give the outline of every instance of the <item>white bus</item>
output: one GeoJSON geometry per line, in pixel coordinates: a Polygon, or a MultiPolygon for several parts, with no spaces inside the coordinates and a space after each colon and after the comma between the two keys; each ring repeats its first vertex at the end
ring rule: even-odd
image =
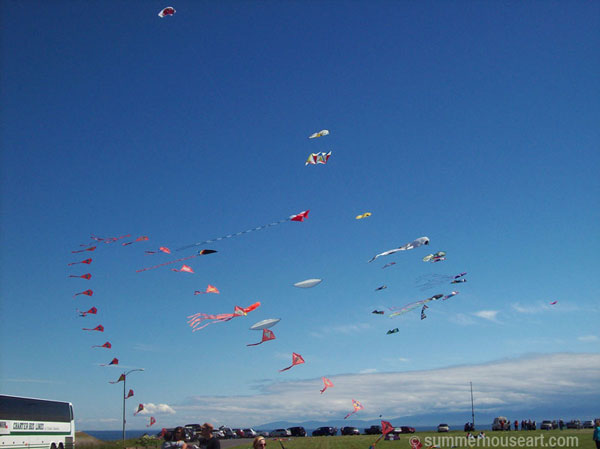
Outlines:
{"type": "Polygon", "coordinates": [[[4,395],[0,395],[0,449],[74,449],[75,443],[75,430],[72,403],[4,395]]]}

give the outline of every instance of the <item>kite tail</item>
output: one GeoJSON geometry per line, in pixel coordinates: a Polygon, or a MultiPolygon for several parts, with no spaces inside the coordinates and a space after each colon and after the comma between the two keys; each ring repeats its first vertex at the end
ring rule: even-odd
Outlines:
{"type": "Polygon", "coordinates": [[[292,365],[290,366],[279,370],[279,372],[282,372],[288,370],[294,366],[295,365],[292,365]]]}
{"type": "Polygon", "coordinates": [[[195,254],[190,256],[167,262],[149,267],[144,268],[136,270],[136,273],[142,272],[158,268],[164,266],[182,261],[184,261],[198,256],[198,254],[195,254]]]}

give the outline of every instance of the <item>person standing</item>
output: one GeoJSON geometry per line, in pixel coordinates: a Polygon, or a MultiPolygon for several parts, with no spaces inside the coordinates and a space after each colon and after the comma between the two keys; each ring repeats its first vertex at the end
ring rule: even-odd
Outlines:
{"type": "Polygon", "coordinates": [[[600,419],[596,419],[595,422],[595,426],[593,435],[593,439],[595,443],[597,449],[600,449],[600,419]]]}
{"type": "Polygon", "coordinates": [[[179,426],[180,427],[176,427],[172,434],[167,438],[166,437],[162,447],[162,449],[187,449],[187,444],[185,441],[185,433],[183,427],[179,426]]]}
{"type": "Polygon", "coordinates": [[[199,440],[199,445],[200,449],[220,449],[220,441],[215,437],[214,437],[212,433],[214,429],[213,425],[209,423],[204,423],[200,429],[201,438],[199,440]]]}

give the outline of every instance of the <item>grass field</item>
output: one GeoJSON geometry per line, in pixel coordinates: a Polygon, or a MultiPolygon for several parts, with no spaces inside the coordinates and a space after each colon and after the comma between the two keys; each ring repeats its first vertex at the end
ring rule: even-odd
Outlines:
{"type": "MultiPolygon", "coordinates": [[[[442,434],[435,432],[420,432],[410,435],[404,435],[395,441],[379,441],[376,447],[380,449],[410,449],[409,439],[417,437],[423,444],[423,449],[436,445],[441,448],[489,448],[500,449],[565,448],[595,449],[595,444],[592,439],[592,430],[580,430],[547,431],[487,432],[486,440],[471,440],[469,445],[464,438],[466,433],[457,431],[442,434]]],[[[368,435],[354,436],[317,437],[293,438],[282,442],[285,449],[367,449],[375,441],[376,437],[368,435]]],[[[95,443],[87,442],[83,438],[76,443],[78,447],[94,449],[122,449],[121,441],[113,442],[103,442],[97,439],[95,443]]],[[[139,439],[126,440],[126,448],[149,449],[160,448],[161,440],[154,440],[148,446],[143,445],[139,439]]],[[[267,448],[274,449],[281,449],[281,445],[277,440],[267,439],[267,448]]],[[[244,443],[233,446],[239,449],[251,449],[251,444],[244,443]]]]}

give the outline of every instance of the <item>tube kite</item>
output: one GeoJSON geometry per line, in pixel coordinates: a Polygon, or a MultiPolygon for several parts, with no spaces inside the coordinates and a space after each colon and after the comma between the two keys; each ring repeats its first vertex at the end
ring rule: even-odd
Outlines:
{"type": "Polygon", "coordinates": [[[330,131],[325,129],[318,132],[316,132],[312,134],[307,138],[311,139],[316,138],[324,136],[329,135],[330,131]]]}
{"type": "Polygon", "coordinates": [[[359,411],[364,409],[364,408],[361,403],[357,401],[353,399],[352,398],[353,411],[347,414],[344,418],[345,419],[346,419],[353,414],[359,411]]]}
{"type": "Polygon", "coordinates": [[[272,327],[277,324],[280,320],[279,318],[276,319],[272,318],[271,319],[267,319],[260,321],[256,323],[250,327],[250,330],[261,330],[266,329],[272,327]]]}
{"type": "Polygon", "coordinates": [[[311,288],[321,283],[323,279],[308,279],[303,281],[292,284],[296,287],[301,288],[311,288]]]}
{"type": "Polygon", "coordinates": [[[357,221],[358,220],[369,217],[372,215],[370,212],[365,212],[365,213],[358,215],[355,217],[357,221]]]}
{"type": "Polygon", "coordinates": [[[400,247],[380,253],[376,255],[370,260],[367,262],[371,262],[375,260],[380,257],[390,255],[400,251],[404,251],[413,249],[423,245],[428,245],[430,240],[428,237],[421,237],[411,242],[406,244],[400,247]]]}
{"type": "Polygon", "coordinates": [[[327,378],[326,377],[322,377],[323,382],[324,384],[324,388],[320,390],[320,393],[323,394],[323,393],[327,388],[334,387],[333,383],[327,378]]]}
{"type": "Polygon", "coordinates": [[[292,364],[289,366],[279,370],[279,372],[282,372],[288,370],[294,366],[296,365],[305,363],[305,362],[301,355],[296,353],[292,353],[292,364]]]}
{"type": "Polygon", "coordinates": [[[329,153],[322,152],[318,153],[311,153],[305,163],[305,166],[310,165],[323,164],[327,164],[329,158],[330,158],[332,151],[327,152],[329,153]]]}
{"type": "Polygon", "coordinates": [[[195,295],[211,293],[219,294],[220,293],[217,287],[213,286],[209,284],[206,289],[205,291],[195,291],[194,294],[195,295]]]}
{"type": "Polygon", "coordinates": [[[233,313],[211,315],[202,313],[198,313],[187,317],[189,326],[193,328],[193,332],[200,330],[211,324],[219,322],[225,322],[239,316],[244,316],[248,313],[254,310],[260,306],[260,302],[257,302],[246,308],[242,308],[236,305],[233,313]],[[201,325],[199,325],[205,321],[209,321],[201,325]]]}
{"type": "Polygon", "coordinates": [[[457,291],[452,291],[451,293],[442,297],[442,300],[446,300],[460,293],[457,291]]]}
{"type": "Polygon", "coordinates": [[[158,15],[160,18],[164,18],[166,16],[172,16],[174,15],[176,11],[173,7],[169,6],[161,10],[158,14],[158,15]]]}
{"type": "Polygon", "coordinates": [[[193,247],[215,242],[234,237],[242,235],[248,233],[261,230],[284,223],[290,221],[301,222],[308,218],[310,210],[306,210],[301,212],[297,214],[292,215],[285,219],[265,225],[259,226],[254,228],[220,237],[196,243],[179,248],[176,250],[179,251],[184,250],[193,247]]]}
{"type": "Polygon", "coordinates": [[[263,329],[262,339],[260,342],[251,344],[247,344],[247,346],[255,346],[263,343],[264,342],[272,340],[276,338],[273,332],[269,329],[263,329]]]}

